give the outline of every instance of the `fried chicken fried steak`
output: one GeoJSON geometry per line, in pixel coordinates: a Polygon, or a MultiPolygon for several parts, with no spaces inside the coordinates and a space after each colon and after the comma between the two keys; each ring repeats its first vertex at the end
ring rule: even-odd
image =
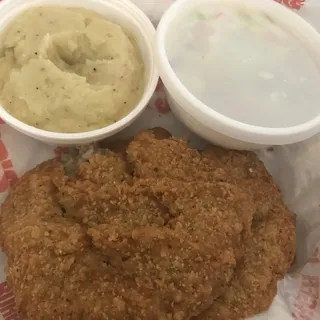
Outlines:
{"type": "Polygon", "coordinates": [[[295,253],[295,231],[294,216],[283,203],[281,193],[264,166],[253,153],[230,151],[215,147],[202,151],[190,149],[184,140],[173,138],[163,130],[144,131],[122,146],[115,144],[108,148],[65,155],[59,160],[49,160],[23,176],[15,186],[3,205],[0,218],[0,236],[2,247],[8,258],[8,280],[14,292],[19,310],[31,320],[61,319],[124,320],[239,320],[265,310],[271,303],[276,293],[277,280],[282,278],[291,264],[295,253]]]}

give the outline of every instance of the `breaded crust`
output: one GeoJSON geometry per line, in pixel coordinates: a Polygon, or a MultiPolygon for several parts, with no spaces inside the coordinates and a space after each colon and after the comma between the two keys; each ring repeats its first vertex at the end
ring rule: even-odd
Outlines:
{"type": "Polygon", "coordinates": [[[109,150],[80,151],[77,159],[49,160],[23,176],[10,193],[2,207],[0,218],[0,238],[2,246],[8,257],[8,280],[15,294],[19,310],[32,320],[60,319],[111,320],[177,320],[200,319],[237,320],[261,311],[269,306],[276,292],[276,282],[283,277],[293,260],[295,249],[295,229],[293,215],[282,202],[281,193],[264,166],[253,153],[230,151],[214,147],[201,151],[190,149],[184,140],[173,138],[165,130],[144,131],[122,145],[109,145],[109,150]]]}

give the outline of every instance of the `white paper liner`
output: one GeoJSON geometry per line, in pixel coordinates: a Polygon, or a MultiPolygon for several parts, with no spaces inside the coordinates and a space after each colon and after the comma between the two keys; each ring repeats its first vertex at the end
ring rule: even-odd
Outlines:
{"type": "MultiPolygon", "coordinates": [[[[320,135],[319,135],[303,143],[282,147],[277,147],[259,152],[259,156],[264,162],[284,193],[285,201],[289,208],[297,214],[297,252],[296,261],[290,273],[283,280],[278,283],[278,293],[268,311],[256,316],[250,319],[257,320],[315,320],[320,319],[320,198],[319,194],[320,186],[320,135]]],[[[59,148],[49,146],[25,136],[12,129],[0,121],[0,204],[4,201],[10,187],[22,174],[42,162],[53,157],[59,152],[59,148]]],[[[202,148],[206,143],[192,133],[174,118],[167,103],[163,89],[163,85],[159,83],[157,90],[145,112],[131,127],[120,133],[117,137],[131,136],[143,129],[155,127],[163,127],[176,136],[186,137],[194,147],[202,148]]],[[[4,254],[0,251],[0,320],[21,320],[25,318],[16,313],[13,294],[6,281],[6,259],[4,254]]],[[[299,10],[299,14],[313,25],[320,33],[320,0],[274,0],[299,10]]],[[[174,0],[133,0],[138,6],[146,12],[154,23],[158,22],[163,12],[174,0]]]]}

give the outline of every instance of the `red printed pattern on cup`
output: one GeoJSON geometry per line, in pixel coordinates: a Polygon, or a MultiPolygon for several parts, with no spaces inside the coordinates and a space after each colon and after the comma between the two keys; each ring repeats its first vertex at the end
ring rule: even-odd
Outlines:
{"type": "Polygon", "coordinates": [[[2,139],[1,138],[1,133],[0,135],[0,164],[3,170],[3,174],[0,178],[0,193],[6,192],[9,188],[10,187],[17,181],[18,177],[15,170],[14,169],[12,162],[9,158],[9,154],[7,149],[2,139]]]}
{"type": "Polygon", "coordinates": [[[304,5],[306,0],[273,0],[284,5],[290,8],[298,10],[304,5]]]}
{"type": "Polygon", "coordinates": [[[6,280],[5,282],[1,283],[0,284],[0,313],[2,316],[4,320],[23,320],[24,318],[22,315],[17,312],[16,307],[15,301],[13,293],[8,284],[6,280]]]}

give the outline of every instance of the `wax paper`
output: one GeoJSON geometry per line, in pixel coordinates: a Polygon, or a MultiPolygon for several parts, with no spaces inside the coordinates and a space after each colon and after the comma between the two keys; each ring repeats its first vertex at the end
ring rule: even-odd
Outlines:
{"type": "MultiPolygon", "coordinates": [[[[320,172],[319,168],[320,158],[320,134],[302,143],[286,146],[270,148],[266,150],[259,151],[259,156],[264,162],[272,175],[283,191],[286,204],[297,214],[297,254],[295,263],[290,271],[283,280],[278,282],[278,293],[269,309],[265,312],[252,318],[256,320],[313,320],[320,319],[320,172]]],[[[25,136],[17,132],[1,121],[0,126],[0,204],[4,200],[11,187],[22,174],[43,161],[56,156],[63,151],[62,148],[49,146],[25,136]]],[[[162,83],[159,82],[156,92],[145,111],[135,123],[114,138],[131,136],[143,129],[159,126],[167,129],[175,136],[186,137],[194,147],[201,148],[207,143],[197,137],[175,119],[166,100],[162,83]]],[[[7,320],[24,319],[16,312],[13,294],[7,282],[5,269],[6,261],[5,255],[0,252],[0,320],[7,320]]],[[[320,0],[276,0],[284,5],[288,6],[312,24],[320,33],[320,0]]],[[[158,22],[163,12],[174,0],[133,0],[139,7],[146,12],[155,25],[158,22]]]]}

